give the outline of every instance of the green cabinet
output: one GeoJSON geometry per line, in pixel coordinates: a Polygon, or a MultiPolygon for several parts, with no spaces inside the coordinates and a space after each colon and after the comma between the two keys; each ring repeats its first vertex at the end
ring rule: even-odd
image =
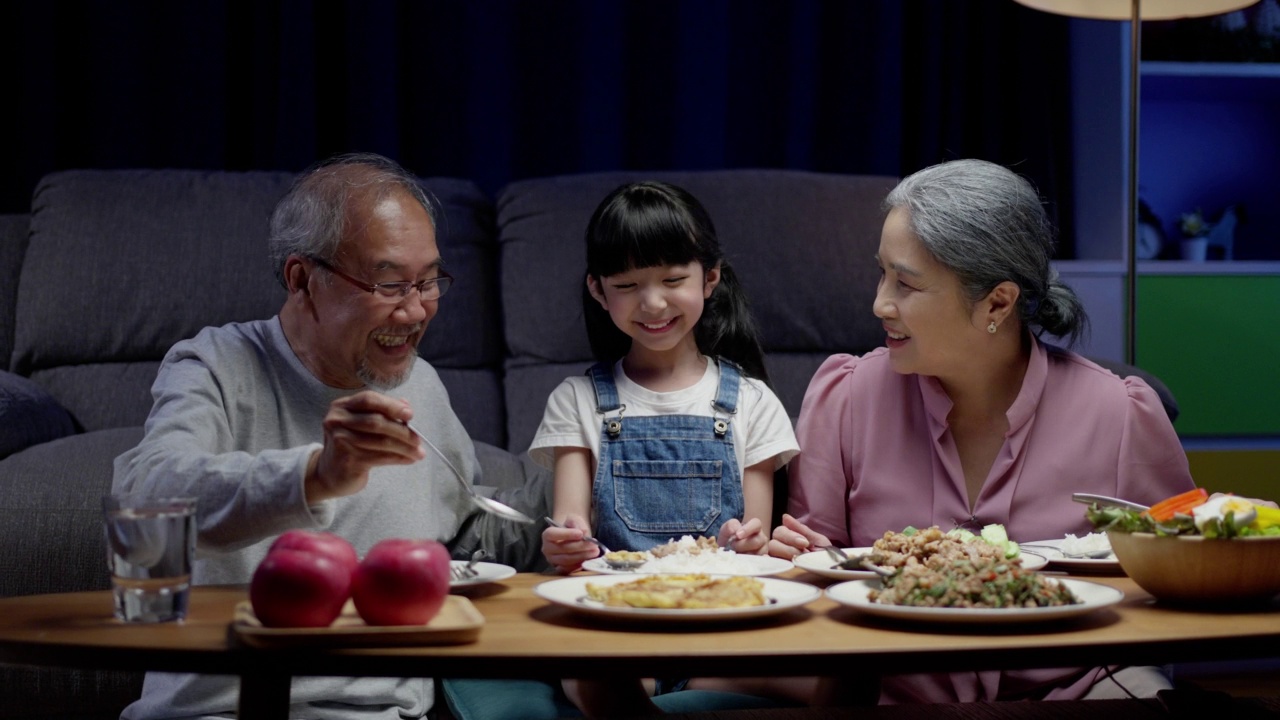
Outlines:
{"type": "Polygon", "coordinates": [[[1280,436],[1280,276],[1269,274],[1161,274],[1148,272],[1139,274],[1136,334],[1137,364],[1164,380],[1176,397],[1182,412],[1175,426],[1181,436],[1280,436]]]}

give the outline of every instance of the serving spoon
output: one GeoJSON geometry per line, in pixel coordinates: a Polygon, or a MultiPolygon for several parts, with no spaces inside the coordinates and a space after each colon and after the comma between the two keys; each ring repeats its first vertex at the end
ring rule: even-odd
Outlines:
{"type": "Polygon", "coordinates": [[[1112,497],[1087,493],[1073,493],[1072,498],[1074,502],[1085,504],[1095,504],[1139,511],[1145,511],[1149,509],[1149,506],[1135,502],[1112,497]]]}
{"type": "Polygon", "coordinates": [[[534,520],[518,510],[496,500],[478,494],[443,452],[419,430],[406,421],[404,425],[410,430],[441,459],[464,489],[474,505],[483,510],[507,520],[528,524],[532,524],[534,520]]]}

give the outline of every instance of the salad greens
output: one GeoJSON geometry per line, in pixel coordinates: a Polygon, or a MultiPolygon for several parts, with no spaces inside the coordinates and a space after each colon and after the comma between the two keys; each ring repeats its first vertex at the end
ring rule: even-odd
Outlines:
{"type": "Polygon", "coordinates": [[[1223,538],[1267,536],[1280,536],[1280,525],[1255,522],[1237,526],[1233,512],[1228,512],[1221,518],[1211,519],[1198,530],[1191,515],[1179,513],[1166,521],[1155,521],[1146,512],[1113,507],[1102,507],[1094,503],[1087,508],[1086,516],[1099,532],[1114,530],[1122,532],[1145,532],[1163,536],[1190,535],[1201,534],[1208,538],[1223,538]]]}
{"type": "Polygon", "coordinates": [[[965,542],[980,539],[990,544],[1003,549],[1005,559],[1020,556],[1020,549],[1017,543],[1009,539],[1005,527],[1000,524],[990,524],[983,527],[979,535],[963,528],[955,528],[947,532],[946,535],[958,538],[965,542]]]}

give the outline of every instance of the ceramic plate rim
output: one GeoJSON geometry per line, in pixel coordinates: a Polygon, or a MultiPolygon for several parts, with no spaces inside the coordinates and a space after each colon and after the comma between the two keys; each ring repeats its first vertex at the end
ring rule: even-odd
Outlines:
{"type": "MultiPolygon", "coordinates": [[[[820,550],[803,553],[792,560],[794,566],[802,570],[835,579],[874,579],[877,575],[870,571],[860,571],[837,569],[829,566],[829,560],[820,563],[813,563],[812,559],[816,556],[828,557],[825,551],[820,550]],[[811,558],[804,563],[800,563],[802,558],[811,558]]],[[[1020,551],[1023,558],[1022,567],[1028,570],[1038,570],[1046,565],[1048,561],[1045,557],[1032,551],[1020,551]],[[1032,556],[1036,559],[1028,562],[1026,556],[1032,556]]],[[[850,548],[842,548],[846,554],[857,554],[872,551],[872,547],[854,547],[850,548]]]]}
{"type": "Polygon", "coordinates": [[[1060,546],[1065,538],[1056,539],[1028,541],[1026,545],[1041,546],[1032,548],[1024,552],[1039,554],[1046,558],[1049,564],[1066,569],[1091,570],[1108,570],[1121,573],[1121,566],[1113,551],[1109,558],[1069,558],[1061,553],[1060,546]],[[1045,553],[1036,552],[1041,550],[1045,553]]]}
{"type": "Polygon", "coordinates": [[[1083,600],[1082,604],[1050,607],[1001,609],[989,608],[934,608],[875,604],[866,599],[866,593],[879,581],[855,580],[837,584],[826,589],[827,596],[839,604],[854,608],[866,614],[925,623],[974,624],[1001,624],[1032,623],[1081,616],[1118,603],[1125,597],[1123,591],[1103,584],[1070,578],[1055,578],[1083,600]]]}
{"type": "MultiPolygon", "coordinates": [[[[830,567],[831,561],[827,552],[823,550],[804,552],[792,559],[794,567],[825,577],[836,579],[871,579],[876,577],[875,572],[860,570],[847,570],[830,567]],[[822,563],[813,563],[812,559],[819,558],[828,558],[822,563]],[[805,564],[801,564],[801,558],[806,558],[805,564]]],[[[841,549],[847,554],[858,554],[872,551],[872,547],[847,547],[841,549]]]]}
{"type": "MultiPolygon", "coordinates": [[[[536,596],[551,603],[583,614],[620,619],[654,622],[705,622],[764,617],[783,613],[791,609],[805,605],[821,597],[822,589],[802,582],[768,577],[756,578],[764,584],[765,597],[775,599],[775,603],[744,608],[699,609],[695,610],[613,607],[579,601],[585,594],[585,583],[613,584],[631,581],[636,573],[609,575],[580,575],[544,581],[533,587],[536,596]]],[[[723,578],[736,576],[718,574],[710,576],[723,578]]],[[[650,573],[642,573],[638,575],[657,575],[650,573]]]]}
{"type": "MultiPolygon", "coordinates": [[[[480,574],[476,577],[462,580],[451,578],[450,583],[450,588],[464,587],[499,581],[512,577],[518,573],[514,567],[503,564],[487,562],[477,562],[475,568],[480,574]]],[[[451,567],[465,566],[468,561],[456,560],[451,560],[451,567]]]]}
{"type": "MultiPolygon", "coordinates": [[[[750,562],[757,562],[762,566],[758,570],[747,572],[731,572],[719,571],[707,574],[722,575],[731,575],[757,577],[776,575],[791,569],[793,565],[790,561],[765,555],[743,555],[742,558],[750,562]]],[[[582,569],[605,575],[683,574],[699,572],[694,570],[653,572],[642,569],[626,570],[616,569],[608,566],[603,557],[595,557],[583,563],[582,569]]]]}

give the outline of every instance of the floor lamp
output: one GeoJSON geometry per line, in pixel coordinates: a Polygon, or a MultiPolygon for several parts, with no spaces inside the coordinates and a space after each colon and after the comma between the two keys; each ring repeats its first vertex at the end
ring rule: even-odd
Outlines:
{"type": "Polygon", "coordinates": [[[1254,4],[1258,0],[1015,0],[1021,4],[1042,11],[1078,18],[1130,21],[1131,52],[1130,61],[1128,144],[1129,160],[1126,237],[1126,261],[1127,297],[1126,320],[1126,363],[1136,364],[1136,248],[1138,204],[1138,156],[1139,80],[1141,20],[1163,20],[1214,15],[1235,10],[1254,4]]]}

